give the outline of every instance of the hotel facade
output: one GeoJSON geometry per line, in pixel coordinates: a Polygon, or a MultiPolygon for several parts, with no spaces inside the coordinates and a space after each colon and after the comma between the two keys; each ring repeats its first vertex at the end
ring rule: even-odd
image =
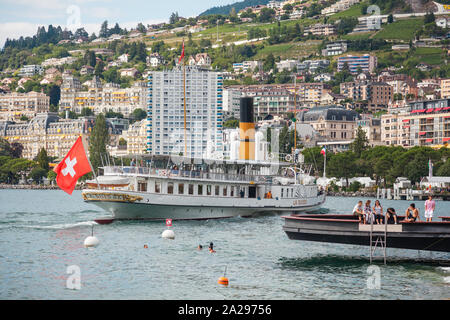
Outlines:
{"type": "Polygon", "coordinates": [[[381,116],[381,135],[385,145],[397,145],[405,147],[424,146],[441,146],[450,142],[450,99],[433,100],[413,102],[402,108],[390,108],[389,113],[381,116]]]}
{"type": "Polygon", "coordinates": [[[223,73],[209,71],[195,67],[186,67],[186,130],[184,130],[184,102],[183,69],[179,68],[163,71],[153,71],[148,74],[148,82],[147,153],[158,155],[181,154],[191,157],[202,157],[206,152],[207,148],[213,148],[215,153],[222,154],[223,150],[223,73]],[[185,133],[187,151],[185,155],[185,133]]]}

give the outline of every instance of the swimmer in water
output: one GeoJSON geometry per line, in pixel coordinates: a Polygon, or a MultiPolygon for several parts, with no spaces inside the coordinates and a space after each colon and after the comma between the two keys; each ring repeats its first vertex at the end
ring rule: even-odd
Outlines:
{"type": "Polygon", "coordinates": [[[202,250],[203,246],[202,248],[202,245],[199,244],[197,248],[197,250],[202,250]]]}
{"type": "Polygon", "coordinates": [[[216,252],[213,248],[213,243],[211,242],[209,246],[209,252],[211,253],[215,253],[216,252]]]}

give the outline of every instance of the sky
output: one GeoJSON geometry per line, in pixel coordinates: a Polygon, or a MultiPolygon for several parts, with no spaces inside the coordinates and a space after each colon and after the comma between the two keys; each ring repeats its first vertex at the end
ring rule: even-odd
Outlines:
{"type": "Polygon", "coordinates": [[[109,27],[113,27],[117,21],[122,28],[135,28],[138,23],[150,24],[168,21],[171,12],[178,12],[180,16],[187,17],[196,16],[205,10],[215,6],[230,4],[241,0],[146,0],[42,0],[0,0],[0,49],[8,37],[13,39],[23,36],[31,36],[36,33],[38,26],[44,25],[46,28],[50,24],[75,31],[77,27],[83,27],[90,35],[93,31],[98,35],[101,23],[107,19],[109,27]]]}

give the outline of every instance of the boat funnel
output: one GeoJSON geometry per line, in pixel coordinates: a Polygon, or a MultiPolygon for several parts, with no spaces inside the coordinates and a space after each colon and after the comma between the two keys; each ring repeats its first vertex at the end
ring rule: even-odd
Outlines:
{"type": "Polygon", "coordinates": [[[244,160],[255,160],[255,126],[254,122],[253,97],[241,97],[240,100],[240,122],[239,126],[240,136],[240,142],[239,159],[244,160]]]}

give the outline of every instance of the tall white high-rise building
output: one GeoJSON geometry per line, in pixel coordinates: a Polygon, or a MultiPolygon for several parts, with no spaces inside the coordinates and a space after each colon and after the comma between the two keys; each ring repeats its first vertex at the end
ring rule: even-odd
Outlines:
{"type": "MultiPolygon", "coordinates": [[[[193,157],[203,157],[206,153],[208,147],[208,153],[223,154],[223,75],[218,72],[213,72],[193,67],[186,67],[186,133],[187,149],[186,156],[193,157]]],[[[147,150],[150,154],[161,155],[184,155],[185,146],[184,113],[183,68],[178,67],[171,70],[150,72],[148,76],[148,99],[147,150]]]]}

